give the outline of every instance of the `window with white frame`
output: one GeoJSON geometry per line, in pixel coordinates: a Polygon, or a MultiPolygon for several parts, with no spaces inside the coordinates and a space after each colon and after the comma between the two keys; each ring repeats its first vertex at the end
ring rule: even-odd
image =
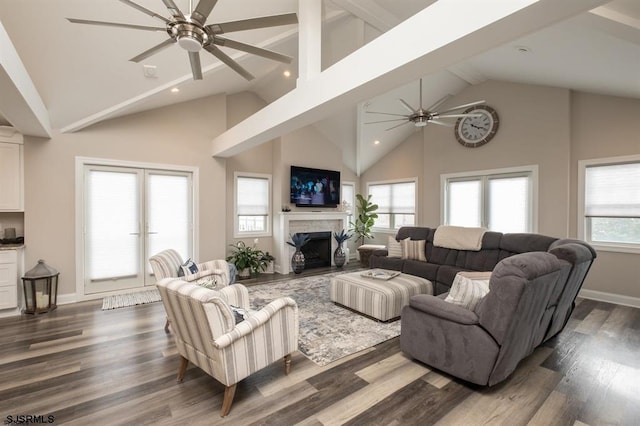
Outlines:
{"type": "Polygon", "coordinates": [[[378,216],[373,227],[379,230],[394,230],[404,226],[413,226],[416,222],[416,179],[390,182],[382,182],[370,183],[368,186],[368,192],[371,196],[371,203],[379,205],[376,212],[378,216]]]}
{"type": "Polygon", "coordinates": [[[341,198],[343,203],[346,202],[349,206],[347,211],[348,215],[348,223],[351,223],[353,220],[353,214],[355,206],[355,187],[354,183],[350,182],[342,182],[341,198]]]}
{"type": "Polygon", "coordinates": [[[250,236],[271,236],[270,223],[271,176],[263,174],[243,173],[235,173],[235,237],[250,236]]]}
{"type": "Polygon", "coordinates": [[[594,244],[624,248],[640,249],[640,156],[630,156],[607,159],[582,161],[579,164],[579,179],[581,202],[579,208],[581,214],[582,230],[580,237],[594,244]]]}
{"type": "Polygon", "coordinates": [[[535,232],[535,220],[537,176],[537,166],[529,166],[522,168],[515,168],[478,172],[442,175],[443,223],[447,225],[470,227],[484,227],[492,231],[505,232],[535,232]]]}

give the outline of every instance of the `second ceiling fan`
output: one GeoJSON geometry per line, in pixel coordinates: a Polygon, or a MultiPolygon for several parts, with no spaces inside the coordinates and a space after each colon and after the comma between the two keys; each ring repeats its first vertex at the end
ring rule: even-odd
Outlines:
{"type": "Polygon", "coordinates": [[[365,112],[369,114],[378,114],[401,117],[399,118],[369,122],[364,124],[375,124],[379,123],[403,121],[402,123],[390,127],[384,130],[391,130],[406,124],[412,123],[417,127],[423,127],[430,123],[450,127],[455,123],[449,123],[440,119],[468,117],[476,117],[478,114],[455,113],[456,111],[477,105],[485,103],[485,99],[453,107],[443,111],[437,111],[437,108],[453,96],[447,95],[439,100],[435,103],[427,108],[422,108],[422,79],[420,79],[419,106],[417,109],[413,107],[403,99],[399,99],[403,107],[408,110],[409,114],[403,114],[369,111],[365,112]]]}
{"type": "Polygon", "coordinates": [[[218,0],[200,0],[195,8],[190,13],[185,15],[178,7],[173,0],[162,0],[172,16],[168,19],[130,0],[118,0],[123,3],[164,23],[165,27],[156,27],[70,18],[66,18],[73,23],[117,27],[140,30],[165,32],[169,35],[168,39],[129,60],[137,63],[176,43],[188,52],[192,72],[194,80],[202,80],[202,72],[199,52],[203,49],[210,53],[246,79],[251,80],[255,77],[217,46],[222,46],[242,51],[285,63],[291,63],[292,57],[269,50],[226,38],[220,35],[238,31],[294,24],[298,22],[297,15],[293,13],[260,17],[228,22],[207,24],[207,19],[218,0]]]}

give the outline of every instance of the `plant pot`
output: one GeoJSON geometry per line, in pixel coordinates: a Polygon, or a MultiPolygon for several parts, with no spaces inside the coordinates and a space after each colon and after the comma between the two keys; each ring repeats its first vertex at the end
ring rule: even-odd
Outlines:
{"type": "Polygon", "coordinates": [[[247,279],[251,277],[251,272],[250,268],[245,268],[243,269],[238,271],[238,278],[241,279],[247,279]]]}
{"type": "Polygon", "coordinates": [[[333,256],[335,266],[339,268],[343,267],[346,261],[346,254],[342,246],[342,244],[340,244],[335,250],[333,256]]]}
{"type": "Polygon", "coordinates": [[[296,250],[291,259],[291,266],[294,273],[298,274],[302,272],[304,270],[305,266],[305,259],[303,254],[300,250],[296,250]]]}

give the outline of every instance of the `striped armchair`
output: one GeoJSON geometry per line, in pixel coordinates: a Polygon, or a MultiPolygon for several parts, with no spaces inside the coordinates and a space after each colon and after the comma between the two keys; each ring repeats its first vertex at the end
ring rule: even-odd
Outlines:
{"type": "MultiPolygon", "coordinates": [[[[231,277],[229,265],[225,260],[215,260],[197,264],[198,272],[194,274],[185,275],[180,278],[186,281],[195,283],[213,289],[219,289],[229,285],[235,280],[235,276],[231,277]]],[[[175,250],[171,249],[167,249],[156,254],[148,259],[157,282],[165,278],[178,277],[178,272],[181,266],[184,263],[179,253],[175,250]]],[[[171,321],[167,318],[164,328],[167,332],[171,321]]]]}
{"type": "Polygon", "coordinates": [[[240,284],[235,284],[225,287],[218,291],[208,289],[174,278],[160,280],[157,284],[163,303],[173,327],[176,345],[181,358],[178,374],[178,382],[183,379],[189,360],[225,386],[225,390],[221,411],[223,417],[229,413],[233,400],[238,382],[259,370],[283,358],[285,363],[285,374],[289,374],[292,354],[297,349],[298,341],[298,310],[296,302],[288,297],[279,298],[271,302],[259,311],[251,312],[246,319],[237,324],[232,307],[239,307],[249,311],[249,300],[247,288],[240,284]]]}

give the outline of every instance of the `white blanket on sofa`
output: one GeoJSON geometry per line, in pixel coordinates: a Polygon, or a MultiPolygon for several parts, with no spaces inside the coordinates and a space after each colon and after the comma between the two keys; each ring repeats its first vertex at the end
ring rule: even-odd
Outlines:
{"type": "Polygon", "coordinates": [[[434,241],[434,246],[452,249],[478,251],[481,249],[483,236],[487,229],[483,228],[450,226],[440,226],[435,230],[434,241]]]}

